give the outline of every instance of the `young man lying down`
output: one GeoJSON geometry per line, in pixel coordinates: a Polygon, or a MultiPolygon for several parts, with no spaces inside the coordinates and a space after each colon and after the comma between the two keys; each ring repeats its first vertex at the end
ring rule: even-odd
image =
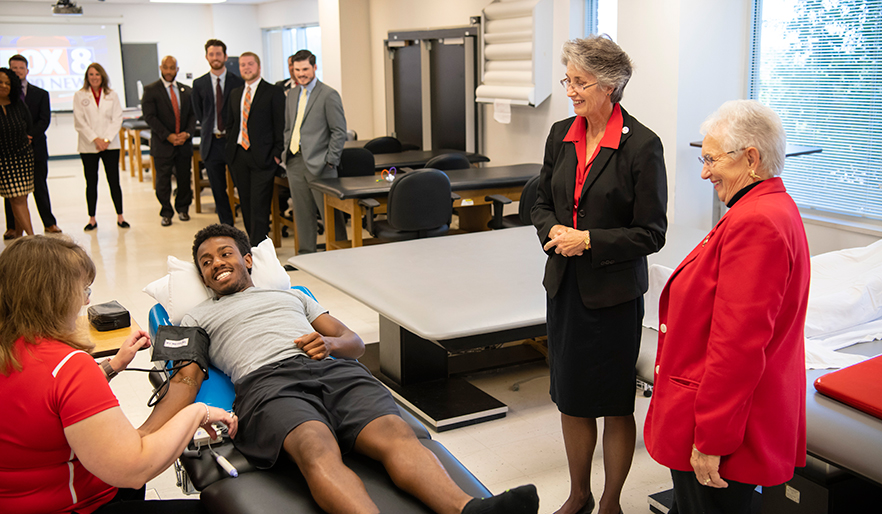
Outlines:
{"type": "MultiPolygon", "coordinates": [[[[455,484],[431,451],[424,447],[401,416],[392,396],[356,359],[364,353],[364,344],[360,337],[331,315],[309,296],[297,290],[281,291],[255,288],[251,279],[252,258],[247,234],[231,226],[214,224],[196,233],[192,255],[205,285],[218,296],[200,304],[184,317],[181,325],[202,327],[211,339],[208,353],[211,363],[231,377],[236,389],[235,409],[240,422],[234,445],[260,468],[272,467],[283,451],[298,465],[318,506],[330,513],[379,513],[358,476],[343,464],[342,454],[353,450],[381,462],[395,483],[439,514],[536,514],[539,501],[534,485],[522,486],[487,499],[473,499],[455,484]]],[[[205,376],[196,362],[180,370],[172,379],[169,390],[140,430],[150,432],[194,400],[205,376]]]]}

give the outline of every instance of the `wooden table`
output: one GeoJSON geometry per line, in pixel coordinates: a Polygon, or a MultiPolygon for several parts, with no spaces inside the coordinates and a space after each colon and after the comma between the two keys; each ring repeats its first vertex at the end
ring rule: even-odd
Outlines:
{"type": "Polygon", "coordinates": [[[126,328],[102,332],[95,329],[89,322],[87,316],[84,315],[77,318],[77,326],[78,330],[87,332],[89,339],[95,346],[91,354],[94,357],[107,357],[115,355],[126,338],[136,331],[141,329],[133,317],[131,320],[131,326],[126,328]]]}
{"type": "Polygon", "coordinates": [[[295,253],[299,252],[299,237],[296,225],[292,214],[292,220],[289,220],[283,216],[279,206],[278,200],[280,193],[283,189],[289,189],[289,183],[287,178],[276,176],[274,180],[271,207],[271,238],[276,248],[281,247],[282,227],[286,226],[291,230],[294,240],[295,253]]]}
{"type": "MultiPolygon", "coordinates": [[[[542,164],[520,164],[509,166],[500,166],[444,171],[450,179],[452,190],[461,197],[452,204],[458,210],[460,217],[460,229],[471,232],[487,230],[487,224],[491,218],[492,202],[485,201],[485,196],[493,194],[501,194],[515,201],[519,200],[524,184],[539,173],[542,164]]],[[[324,194],[326,250],[363,246],[363,240],[360,221],[365,213],[358,202],[364,198],[375,198],[384,206],[391,184],[376,176],[346,177],[313,181],[309,186],[324,194]],[[349,241],[334,241],[334,209],[351,214],[353,221],[353,239],[349,241]]]]}

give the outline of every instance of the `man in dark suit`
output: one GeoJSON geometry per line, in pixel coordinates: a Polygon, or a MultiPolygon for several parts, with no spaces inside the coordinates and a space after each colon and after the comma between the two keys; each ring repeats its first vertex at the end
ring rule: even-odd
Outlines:
{"type": "MultiPolygon", "coordinates": [[[[346,121],[341,98],[338,92],[316,78],[316,57],[308,50],[300,50],[291,57],[291,69],[297,83],[287,98],[285,114],[285,139],[287,176],[293,201],[294,215],[299,237],[299,254],[314,253],[317,248],[316,240],[317,212],[324,214],[324,203],[322,194],[311,189],[308,184],[319,179],[336,177],[346,137],[346,121]]],[[[336,210],[335,235],[326,235],[341,240],[348,239],[342,213],[336,210]]],[[[360,230],[360,225],[353,228],[360,230]]]]}
{"type": "MultiPolygon", "coordinates": [[[[21,94],[31,114],[33,125],[29,135],[31,136],[34,155],[34,199],[44,226],[44,233],[60,233],[61,229],[57,225],[56,219],[52,213],[47,183],[48,169],[48,154],[47,141],[45,133],[50,123],[50,97],[47,91],[27,82],[26,78],[29,71],[27,58],[17,54],[9,58],[9,67],[20,79],[22,86],[21,94]]],[[[21,234],[21,230],[16,230],[14,219],[10,204],[7,199],[5,206],[7,225],[7,230],[4,235],[4,239],[11,239],[21,234]]]]}
{"type": "Polygon", "coordinates": [[[294,55],[290,55],[287,60],[290,77],[289,79],[284,79],[276,82],[275,85],[282,87],[284,91],[286,96],[287,96],[290,90],[298,85],[297,81],[295,77],[294,68],[294,55]]]}
{"type": "Polygon", "coordinates": [[[178,70],[177,60],[171,56],[167,56],[162,59],[160,69],[161,79],[145,87],[141,103],[143,115],[151,130],[151,154],[154,159],[156,170],[156,196],[161,206],[160,214],[162,226],[171,226],[172,218],[176,210],[181,221],[189,221],[188,209],[192,200],[192,190],[190,181],[193,150],[191,137],[195,130],[195,116],[193,112],[191,98],[192,92],[191,88],[175,81],[178,70]],[[177,187],[174,210],[170,200],[172,191],[171,182],[172,173],[176,177],[177,187]]]}
{"type": "Polygon", "coordinates": [[[266,238],[269,231],[269,222],[274,178],[282,155],[285,112],[285,97],[283,89],[261,79],[260,58],[252,52],[244,52],[239,59],[239,70],[245,84],[233,90],[225,107],[223,117],[230,121],[226,146],[226,156],[238,192],[246,230],[254,247],[266,238]]]}
{"type": "Polygon", "coordinates": [[[223,107],[228,100],[232,90],[242,85],[244,81],[233,73],[228,73],[225,66],[227,56],[225,43],[216,39],[210,39],[205,44],[206,58],[210,66],[210,71],[193,82],[192,101],[196,117],[201,123],[201,134],[200,153],[212,191],[219,220],[222,224],[233,225],[234,220],[226,189],[226,167],[228,163],[225,157],[226,136],[229,124],[223,117],[223,107]]]}

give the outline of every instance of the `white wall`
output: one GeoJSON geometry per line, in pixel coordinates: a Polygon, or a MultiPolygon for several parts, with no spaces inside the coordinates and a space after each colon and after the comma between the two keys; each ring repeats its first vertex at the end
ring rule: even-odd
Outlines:
{"type": "Polygon", "coordinates": [[[258,23],[260,28],[271,28],[292,26],[309,25],[319,23],[319,17],[318,0],[278,0],[280,1],[269,2],[258,5],[258,23]]]}
{"type": "Polygon", "coordinates": [[[701,122],[722,103],[728,100],[746,97],[751,17],[751,0],[728,1],[674,0],[659,2],[648,0],[619,0],[618,42],[628,52],[635,64],[634,75],[626,91],[623,104],[630,112],[658,134],[663,141],[669,182],[669,222],[708,230],[712,224],[711,209],[714,192],[700,176],[699,149],[688,146],[690,142],[701,140],[699,129],[701,122]]]}
{"type": "MultiPolygon", "coordinates": [[[[340,68],[341,83],[338,88],[343,100],[348,128],[356,130],[361,140],[371,135],[374,125],[374,109],[372,103],[374,83],[371,79],[372,73],[372,66],[370,10],[370,0],[339,0],[340,26],[339,34],[341,51],[340,68]]],[[[324,26],[321,27],[324,35],[324,26]]]]}

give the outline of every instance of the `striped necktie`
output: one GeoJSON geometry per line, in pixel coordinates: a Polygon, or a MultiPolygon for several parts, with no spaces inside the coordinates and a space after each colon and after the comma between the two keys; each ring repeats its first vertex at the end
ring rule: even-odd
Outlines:
{"type": "Polygon", "coordinates": [[[241,126],[242,139],[241,146],[247,150],[250,148],[250,139],[249,139],[247,123],[250,112],[251,102],[251,89],[249,85],[246,89],[246,93],[242,113],[242,128],[241,126]]]}

